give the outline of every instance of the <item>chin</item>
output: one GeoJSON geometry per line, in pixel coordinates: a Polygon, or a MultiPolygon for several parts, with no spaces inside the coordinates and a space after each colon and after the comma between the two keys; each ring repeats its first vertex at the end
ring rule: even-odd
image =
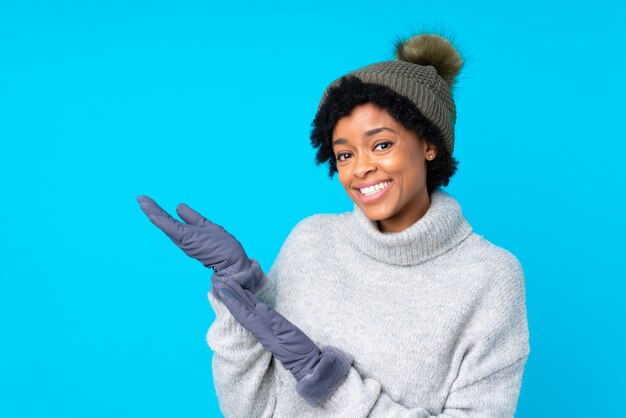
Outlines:
{"type": "Polygon", "coordinates": [[[368,218],[373,221],[379,221],[387,219],[393,216],[395,214],[391,210],[385,209],[381,209],[359,205],[359,206],[368,218]]]}

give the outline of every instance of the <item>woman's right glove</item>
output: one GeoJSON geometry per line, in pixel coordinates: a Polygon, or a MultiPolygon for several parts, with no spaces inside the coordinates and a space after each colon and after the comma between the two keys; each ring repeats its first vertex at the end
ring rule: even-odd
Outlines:
{"type": "Polygon", "coordinates": [[[312,340],[301,330],[268,305],[259,301],[253,293],[230,281],[222,281],[214,278],[211,291],[229,310],[235,319],[245,328],[252,333],[265,349],[273,354],[276,359],[280,361],[285,368],[290,370],[296,381],[296,391],[301,396],[313,407],[317,407],[331,396],[345,379],[349,371],[353,360],[351,356],[332,346],[327,346],[320,350],[312,340]]]}
{"type": "Polygon", "coordinates": [[[198,260],[206,267],[213,269],[215,277],[234,281],[254,293],[258,292],[265,284],[267,280],[257,261],[253,259],[249,259],[241,244],[221,226],[213,223],[185,204],[179,204],[176,210],[178,214],[186,223],[179,222],[163,209],[150,197],[141,195],[137,199],[143,212],[149,217],[150,221],[160,229],[182,250],[189,256],[198,260]]]}

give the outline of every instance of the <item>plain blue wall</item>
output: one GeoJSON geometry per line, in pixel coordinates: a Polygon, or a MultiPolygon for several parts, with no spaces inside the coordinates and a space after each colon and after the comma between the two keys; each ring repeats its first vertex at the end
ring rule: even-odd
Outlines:
{"type": "Polygon", "coordinates": [[[211,273],[179,250],[141,213],[135,197],[147,193],[173,214],[178,202],[185,202],[230,230],[268,270],[289,230],[303,217],[319,212],[342,212],[353,207],[335,177],[331,182],[324,167],[316,167],[308,136],[319,98],[326,84],[352,69],[392,57],[392,40],[424,25],[455,34],[468,60],[455,91],[458,111],[455,155],[461,165],[447,190],[458,199],[475,231],[518,256],[525,270],[531,347],[518,408],[517,417],[616,416],[625,387],[625,288],[624,119],[624,2],[525,1],[507,5],[492,1],[310,2],[212,4],[208,2],[43,2],[3,0],[0,6],[0,163],[2,237],[0,257],[0,417],[218,416],[219,411],[211,377],[211,354],[204,337],[214,317],[206,298],[211,273]]]}

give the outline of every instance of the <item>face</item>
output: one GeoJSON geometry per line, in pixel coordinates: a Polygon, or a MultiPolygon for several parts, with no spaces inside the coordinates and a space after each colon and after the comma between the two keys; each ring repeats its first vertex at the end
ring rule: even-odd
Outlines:
{"type": "Polygon", "coordinates": [[[426,184],[426,161],[436,154],[436,147],[421,139],[416,132],[407,130],[386,111],[370,103],[355,107],[351,114],[340,119],[333,130],[333,149],[337,164],[339,179],[349,196],[363,211],[369,219],[377,221],[379,229],[383,232],[399,232],[409,227],[424,215],[430,205],[426,184]]]}

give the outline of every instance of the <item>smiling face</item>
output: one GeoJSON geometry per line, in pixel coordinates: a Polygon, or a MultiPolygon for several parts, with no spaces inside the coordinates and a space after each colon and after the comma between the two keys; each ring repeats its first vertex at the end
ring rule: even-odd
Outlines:
{"type": "Polygon", "coordinates": [[[424,215],[431,204],[426,185],[426,161],[433,159],[436,154],[436,147],[421,139],[416,132],[407,130],[386,111],[370,103],[354,107],[350,115],[341,118],[335,125],[332,136],[334,153],[340,182],[349,196],[363,211],[369,219],[377,221],[379,229],[383,232],[399,232],[409,227],[424,215]]]}

